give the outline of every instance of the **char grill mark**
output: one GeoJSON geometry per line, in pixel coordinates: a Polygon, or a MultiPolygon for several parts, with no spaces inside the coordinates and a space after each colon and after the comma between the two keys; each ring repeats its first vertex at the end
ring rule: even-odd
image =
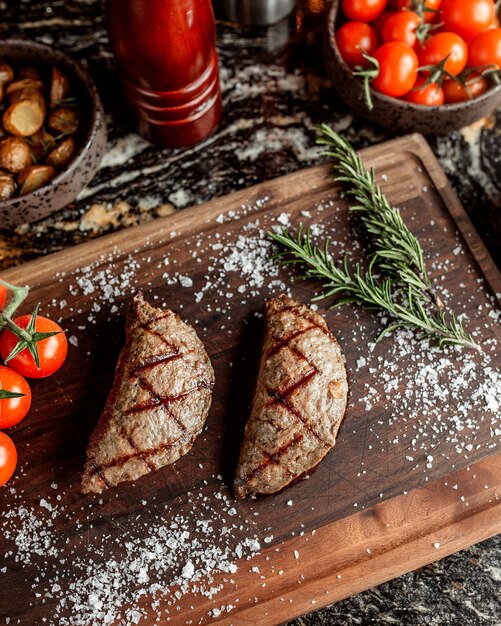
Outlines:
{"type": "MultiPolygon", "coordinates": [[[[130,446],[130,447],[138,453],[140,453],[131,435],[127,431],[123,424],[119,423],[118,425],[120,430],[120,433],[130,446]]],[[[147,459],[141,459],[145,464],[149,470],[153,471],[157,469],[153,463],[147,459]]],[[[138,454],[133,456],[140,456],[138,454]]]]}
{"type": "Polygon", "coordinates": [[[176,349],[176,351],[169,353],[154,356],[140,363],[133,368],[131,374],[132,376],[136,376],[139,372],[153,368],[160,364],[180,358],[184,355],[176,349]]]}
{"type": "MultiPolygon", "coordinates": [[[[157,395],[149,383],[138,376],[138,381],[144,389],[148,391],[152,397],[152,402],[147,404],[137,405],[128,409],[125,414],[144,411],[162,406],[166,409],[170,416],[185,434],[187,431],[187,427],[182,421],[178,419],[170,409],[168,404],[177,400],[182,399],[197,391],[201,388],[212,390],[213,386],[211,382],[206,380],[202,380],[194,387],[178,395],[161,397],[157,395]]],[[[141,458],[152,472],[157,469],[156,465],[150,462],[148,458],[166,449],[172,447],[185,439],[182,437],[159,447],[146,450],[139,450],[133,440],[122,426],[121,431],[122,435],[136,452],[132,454],[121,457],[107,464],[98,467],[94,466],[94,473],[98,473],[102,478],[104,469],[108,469],[112,467],[121,465],[134,458],[141,458]]],[[[158,366],[163,363],[159,361],[154,365],[158,366]]]]}
{"type": "MultiPolygon", "coordinates": [[[[163,444],[160,446],[146,450],[139,450],[135,453],[124,455],[115,459],[114,460],[99,466],[93,464],[92,474],[98,474],[109,488],[111,485],[104,475],[104,470],[123,465],[129,461],[136,458],[141,458],[141,460],[146,461],[150,457],[155,455],[169,448],[171,448],[181,443],[182,439],[180,438],[173,441],[163,444]]],[[[154,470],[158,469],[155,465],[154,470]]]]}
{"type": "Polygon", "coordinates": [[[109,489],[112,485],[107,479],[105,475],[103,469],[105,468],[97,466],[93,464],[92,473],[93,474],[98,474],[101,479],[109,489]]]}
{"type": "MultiPolygon", "coordinates": [[[[289,442],[275,452],[271,454],[263,450],[259,451],[266,457],[264,461],[241,481],[243,483],[254,478],[256,475],[267,467],[272,463],[276,465],[280,465],[281,458],[284,456],[289,449],[298,443],[304,438],[304,434],[298,434],[289,442]]],[[[284,471],[293,479],[293,475],[288,468],[284,467],[284,471]]]]}
{"type": "Polygon", "coordinates": [[[184,434],[187,430],[187,428],[183,421],[174,414],[170,407],[170,403],[184,396],[186,394],[180,394],[177,396],[170,396],[162,397],[156,393],[154,389],[150,383],[141,377],[138,377],[138,382],[144,390],[150,393],[151,402],[141,405],[137,405],[128,410],[127,413],[140,412],[146,410],[153,409],[162,406],[183,432],[184,434]]]}
{"type": "Polygon", "coordinates": [[[284,339],[280,339],[276,337],[273,338],[275,343],[270,349],[267,354],[267,358],[271,357],[278,353],[281,349],[285,348],[290,347],[289,345],[293,339],[295,339],[310,331],[315,326],[309,326],[309,327],[295,331],[284,339]]]}
{"type": "MultiPolygon", "coordinates": [[[[306,372],[301,378],[291,383],[281,390],[277,390],[266,388],[266,390],[271,399],[270,404],[279,404],[295,416],[302,424],[305,430],[316,438],[325,448],[330,446],[311,426],[298,410],[291,404],[291,396],[299,389],[305,385],[317,375],[319,371],[315,365],[311,364],[304,354],[294,347],[290,345],[293,340],[305,334],[313,329],[319,328],[322,332],[326,331],[316,324],[312,324],[306,328],[295,331],[283,339],[274,338],[274,344],[267,353],[266,358],[268,359],[284,348],[288,349],[295,354],[300,359],[308,363],[311,369],[306,372]]],[[[271,455],[262,450],[261,452],[266,458],[263,463],[253,470],[250,474],[246,476],[243,482],[251,480],[271,463],[278,465],[280,464],[280,460],[289,449],[297,444],[304,438],[304,434],[298,434],[287,444],[271,455]]],[[[286,472],[289,476],[293,477],[290,471],[286,468],[284,468],[286,472]]],[[[289,307],[291,311],[296,307],[289,307]]]]}
{"type": "Polygon", "coordinates": [[[305,373],[299,380],[295,381],[289,385],[283,390],[275,390],[267,388],[267,391],[271,398],[270,404],[279,404],[285,408],[297,418],[302,423],[303,427],[321,443],[324,447],[330,447],[328,443],[312,428],[307,419],[304,418],[300,411],[295,408],[291,401],[291,397],[297,390],[305,385],[319,373],[316,368],[305,373]]]}
{"type": "MultiPolygon", "coordinates": [[[[212,390],[213,386],[211,382],[206,380],[202,380],[194,387],[180,394],[173,396],[159,397],[149,383],[139,376],[137,376],[138,382],[145,390],[149,392],[152,398],[152,402],[134,406],[125,411],[125,415],[152,409],[163,406],[172,418],[185,434],[187,431],[187,427],[170,409],[169,404],[176,401],[184,398],[195,392],[201,388],[212,390]]],[[[98,473],[109,487],[108,481],[104,479],[103,470],[122,465],[134,458],[139,458],[145,462],[149,469],[153,471],[157,469],[156,465],[149,461],[149,457],[157,454],[165,449],[172,447],[180,443],[185,439],[182,437],[159,447],[146,450],[139,450],[131,437],[122,426],[121,433],[135,452],[135,453],[118,458],[107,464],[98,467],[94,466],[94,473],[98,473]]],[[[165,361],[158,361],[150,367],[160,366],[165,361]]]]}
{"type": "Polygon", "coordinates": [[[159,396],[148,382],[138,376],[138,381],[142,388],[150,393],[151,397],[151,402],[147,402],[142,404],[138,404],[126,410],[124,415],[145,411],[163,406],[172,418],[177,422],[181,429],[186,430],[185,425],[177,419],[170,409],[169,404],[186,397],[202,388],[212,391],[213,386],[211,382],[204,380],[198,382],[196,386],[181,393],[173,396],[159,396]]]}
{"type": "MultiPolygon", "coordinates": [[[[326,447],[330,447],[328,443],[316,432],[302,415],[300,411],[295,408],[291,402],[291,396],[299,389],[305,385],[316,376],[319,372],[318,368],[308,360],[306,356],[299,350],[295,346],[291,346],[291,342],[295,339],[314,329],[318,329],[325,333],[325,329],[322,328],[317,324],[312,323],[311,326],[293,332],[283,339],[278,339],[274,337],[275,342],[268,352],[266,358],[268,359],[282,349],[287,348],[301,360],[305,361],[311,368],[299,379],[291,383],[281,390],[266,389],[272,400],[271,404],[278,403],[282,405],[302,423],[305,429],[317,439],[320,443],[326,447]]],[[[286,309],[293,311],[298,308],[290,306],[286,309]]]]}

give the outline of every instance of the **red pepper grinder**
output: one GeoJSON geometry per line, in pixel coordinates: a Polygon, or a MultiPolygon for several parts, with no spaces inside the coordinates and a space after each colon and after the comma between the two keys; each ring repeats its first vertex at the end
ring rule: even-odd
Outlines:
{"type": "Polygon", "coordinates": [[[138,119],[138,131],[146,138],[159,146],[172,148],[188,146],[203,140],[215,130],[221,116],[221,100],[217,54],[215,46],[216,30],[211,0],[107,0],[108,27],[112,45],[127,98],[138,119]]]}

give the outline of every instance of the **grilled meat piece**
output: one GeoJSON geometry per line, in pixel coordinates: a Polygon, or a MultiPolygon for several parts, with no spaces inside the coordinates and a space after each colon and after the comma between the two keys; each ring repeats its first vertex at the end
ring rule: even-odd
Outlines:
{"type": "Polygon", "coordinates": [[[170,464],[189,451],[204,424],[211,404],[214,372],[204,347],[193,328],[187,324],[174,312],[153,307],[139,294],[134,298],[126,324],[126,342],[118,361],[113,386],[97,426],[90,439],[82,482],[82,492],[100,492],[121,482],[134,480],[149,472],[170,464]]]}
{"type": "Polygon", "coordinates": [[[251,414],[246,426],[234,483],[234,492],[237,498],[276,493],[316,466],[333,446],[346,408],[348,387],[342,351],[323,318],[304,305],[282,295],[265,303],[265,333],[261,354],[260,366],[251,414]]]}

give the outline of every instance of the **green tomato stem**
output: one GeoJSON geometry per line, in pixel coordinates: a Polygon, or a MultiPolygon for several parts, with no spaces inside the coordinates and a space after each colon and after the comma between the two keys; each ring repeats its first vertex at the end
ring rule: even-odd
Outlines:
{"type": "Polygon", "coordinates": [[[0,285],[2,285],[12,292],[12,299],[0,313],[0,327],[7,325],[6,320],[12,321],[11,319],[13,315],[28,295],[29,289],[26,287],[18,287],[0,279],[0,285]]]}

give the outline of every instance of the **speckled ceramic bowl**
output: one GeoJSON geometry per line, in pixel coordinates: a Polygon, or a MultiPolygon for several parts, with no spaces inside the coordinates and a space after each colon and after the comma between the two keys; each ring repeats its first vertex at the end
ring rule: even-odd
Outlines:
{"type": "Polygon", "coordinates": [[[25,222],[37,221],[60,209],[75,199],[79,192],[93,177],[98,167],[106,147],[106,131],[103,108],[96,88],[90,76],[85,69],[63,52],[33,41],[12,39],[0,41],[0,59],[17,64],[24,64],[42,68],[56,66],[63,70],[72,80],[81,104],[83,127],[78,152],[68,166],[60,172],[46,185],[30,194],[0,201],[0,228],[10,228],[25,222]]]}
{"type": "Polygon", "coordinates": [[[428,107],[414,104],[390,97],[371,90],[374,107],[370,112],[365,102],[362,81],[353,75],[351,69],[344,63],[336,43],[335,32],[342,23],[342,17],[339,10],[340,3],[336,0],[332,4],[328,17],[327,34],[327,54],[329,55],[328,66],[335,81],[335,87],[339,95],[352,110],[373,122],[397,132],[417,132],[436,135],[444,134],[468,125],[492,112],[501,102],[501,85],[494,86],[480,96],[468,102],[443,105],[439,107],[428,107]]]}

